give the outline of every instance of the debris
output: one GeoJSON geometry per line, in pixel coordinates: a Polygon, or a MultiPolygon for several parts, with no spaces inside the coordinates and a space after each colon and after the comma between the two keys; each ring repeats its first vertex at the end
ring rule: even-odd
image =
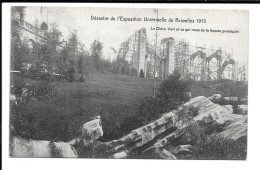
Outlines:
{"type": "Polygon", "coordinates": [[[49,141],[39,140],[40,141],[34,140],[29,140],[21,138],[15,137],[13,137],[11,141],[10,148],[11,146],[10,152],[10,156],[18,158],[32,158],[41,157],[43,158],[48,157],[52,157],[52,152],[49,141]]]}
{"type": "Polygon", "coordinates": [[[161,158],[166,159],[170,159],[177,160],[177,158],[171,153],[167,150],[165,149],[160,149],[156,152],[160,152],[158,154],[161,158]]]}
{"type": "Polygon", "coordinates": [[[183,151],[190,152],[192,152],[189,150],[193,147],[190,145],[178,145],[178,146],[174,148],[173,153],[174,154],[178,154],[178,153],[183,151]]]}
{"type": "Polygon", "coordinates": [[[127,153],[123,151],[124,152],[120,152],[113,155],[113,158],[119,159],[126,158],[127,157],[127,153]]]}
{"type": "Polygon", "coordinates": [[[219,94],[214,94],[211,96],[207,98],[211,101],[216,101],[220,99],[221,99],[221,95],[219,94]]]}

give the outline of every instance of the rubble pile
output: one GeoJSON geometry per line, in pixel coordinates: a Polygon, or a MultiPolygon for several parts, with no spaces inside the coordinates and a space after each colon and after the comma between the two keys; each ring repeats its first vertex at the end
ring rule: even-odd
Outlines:
{"type": "MultiPolygon", "coordinates": [[[[119,139],[107,142],[101,142],[107,148],[106,152],[110,154],[110,158],[127,158],[134,153],[146,153],[151,151],[157,154],[160,158],[167,159],[177,159],[175,155],[181,152],[189,152],[192,147],[191,145],[183,144],[176,147],[169,147],[169,143],[177,139],[180,135],[185,133],[185,127],[189,126],[191,122],[184,122],[178,119],[176,114],[183,106],[178,109],[162,115],[162,117],[146,125],[134,130],[129,134],[119,139]]],[[[77,150],[77,144],[82,143],[87,146],[89,142],[98,140],[103,134],[100,118],[99,116],[93,120],[84,124],[80,130],[80,135],[68,143],[64,142],[55,142],[43,141],[27,140],[15,137],[12,139],[11,148],[11,156],[16,157],[78,157],[77,150]]],[[[219,124],[223,124],[228,121],[231,123],[219,134],[236,140],[247,135],[247,116],[241,115],[233,114],[233,109],[231,105],[227,105],[221,106],[210,101],[211,98],[219,98],[219,96],[217,95],[210,98],[210,99],[203,96],[193,98],[188,102],[183,105],[186,106],[193,106],[199,108],[198,115],[193,118],[193,122],[202,121],[207,125],[213,122],[219,124]]]]}

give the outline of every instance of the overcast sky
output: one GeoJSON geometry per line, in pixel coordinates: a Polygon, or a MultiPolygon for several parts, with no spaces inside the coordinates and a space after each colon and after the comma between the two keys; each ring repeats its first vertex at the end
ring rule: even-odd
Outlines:
{"type": "MultiPolygon", "coordinates": [[[[220,47],[228,53],[232,53],[233,49],[233,58],[241,63],[247,64],[248,56],[248,11],[222,10],[192,10],[160,9],[159,12],[159,18],[163,17],[168,21],[166,22],[159,22],[157,26],[167,28],[190,28],[222,30],[236,30],[240,32],[232,34],[233,33],[190,32],[164,31],[158,31],[158,40],[168,37],[172,37],[178,39],[184,39],[189,42],[191,46],[202,46],[206,45],[206,48],[212,48],[217,49],[220,47]],[[206,23],[184,23],[168,22],[169,18],[192,19],[190,20],[202,19],[206,19],[206,23]]],[[[109,48],[112,47],[118,50],[121,43],[136,32],[135,31],[141,28],[146,28],[149,41],[153,43],[155,39],[155,31],[150,29],[155,26],[156,22],[139,22],[135,21],[131,22],[115,21],[103,21],[91,20],[91,15],[100,17],[104,16],[110,18],[113,16],[116,18],[119,16],[127,17],[136,17],[141,18],[145,17],[152,18],[156,18],[156,14],[153,9],[138,9],[116,8],[97,8],[75,7],[48,7],[48,23],[57,23],[59,28],[64,36],[66,40],[70,29],[76,29],[80,40],[85,44],[88,50],[94,39],[99,39],[104,44],[104,56],[113,56],[113,51],[109,48]]],[[[47,10],[43,10],[41,14],[40,7],[26,7],[26,13],[25,20],[32,23],[36,19],[47,21],[47,10]]]]}

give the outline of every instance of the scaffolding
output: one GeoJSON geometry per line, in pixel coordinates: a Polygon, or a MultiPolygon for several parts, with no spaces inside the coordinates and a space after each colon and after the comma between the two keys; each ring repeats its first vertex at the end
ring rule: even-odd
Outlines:
{"type": "MultiPolygon", "coordinates": [[[[220,48],[215,49],[213,48],[207,48],[206,45],[202,46],[194,45],[183,39],[173,38],[175,37],[163,38],[160,43],[159,41],[156,49],[157,53],[156,57],[156,68],[153,63],[155,50],[155,46],[149,42],[145,34],[142,35],[141,40],[139,33],[141,31],[145,32],[144,27],[143,29],[136,31],[134,35],[130,36],[126,41],[121,44],[121,47],[117,55],[121,57],[131,56],[132,63],[139,63],[140,57],[140,48],[142,48],[142,52],[144,56],[144,70],[147,75],[155,69],[157,77],[164,79],[175,70],[181,74],[181,79],[185,80],[190,79],[201,81],[209,81],[223,79],[230,79],[236,81],[246,81],[246,70],[245,66],[239,64],[232,58],[233,52],[232,49],[232,54],[228,54],[220,48]],[[142,47],[145,45],[145,48],[142,47]]],[[[135,64],[133,65],[139,66],[139,64],[135,64]]]]}

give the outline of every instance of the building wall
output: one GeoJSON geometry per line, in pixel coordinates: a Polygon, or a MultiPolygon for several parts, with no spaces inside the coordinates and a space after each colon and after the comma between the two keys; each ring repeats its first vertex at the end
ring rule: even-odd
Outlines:
{"type": "Polygon", "coordinates": [[[171,38],[168,38],[162,39],[161,43],[162,47],[162,57],[159,62],[158,60],[159,68],[159,74],[160,78],[165,78],[171,74],[172,74],[175,68],[175,56],[174,43],[174,39],[170,37],[171,38]]]}
{"type": "Polygon", "coordinates": [[[146,31],[143,27],[140,31],[139,29],[140,34],[139,32],[139,38],[138,36],[139,42],[138,58],[138,68],[137,68],[139,75],[142,68],[144,72],[146,72],[145,69],[145,64],[146,48],[146,31]]]}
{"type": "MultiPolygon", "coordinates": [[[[143,28],[141,29],[136,31],[134,35],[132,36],[126,41],[121,44],[120,52],[120,56],[125,58],[128,61],[132,62],[133,66],[137,69],[138,75],[139,75],[142,68],[146,77],[147,73],[147,70],[153,71],[154,68],[148,68],[147,62],[152,62],[152,66],[150,63],[148,67],[154,67],[153,65],[153,61],[150,59],[152,55],[151,56],[151,52],[148,51],[148,44],[146,34],[146,30],[147,29],[143,28]]],[[[175,56],[174,43],[174,39],[170,37],[171,38],[166,38],[162,40],[163,49],[163,53],[159,51],[157,51],[156,77],[166,78],[168,76],[173,73],[175,66],[175,56]],[[164,57],[162,58],[159,57],[164,57]]]]}
{"type": "Polygon", "coordinates": [[[166,76],[168,76],[168,75],[173,73],[175,68],[175,56],[174,45],[174,41],[173,39],[169,39],[169,44],[168,49],[169,47],[168,59],[169,57],[168,61],[169,65],[168,63],[167,74],[166,76]]]}
{"type": "Polygon", "coordinates": [[[146,29],[144,28],[141,29],[136,31],[134,35],[132,36],[126,41],[122,43],[121,42],[121,47],[119,51],[121,51],[119,55],[121,57],[125,58],[127,61],[132,62],[133,66],[137,69],[138,74],[138,76],[142,68],[145,73],[146,71],[146,61],[145,57],[147,53],[146,46],[147,42],[146,41],[146,29]]]}
{"type": "Polygon", "coordinates": [[[45,38],[45,31],[44,31],[38,27],[34,26],[34,25],[23,20],[24,19],[20,17],[20,13],[17,11],[15,11],[12,15],[11,20],[12,18],[12,22],[15,22],[18,30],[20,39],[21,39],[22,43],[26,43],[30,41],[37,42],[39,42],[45,38]]]}

